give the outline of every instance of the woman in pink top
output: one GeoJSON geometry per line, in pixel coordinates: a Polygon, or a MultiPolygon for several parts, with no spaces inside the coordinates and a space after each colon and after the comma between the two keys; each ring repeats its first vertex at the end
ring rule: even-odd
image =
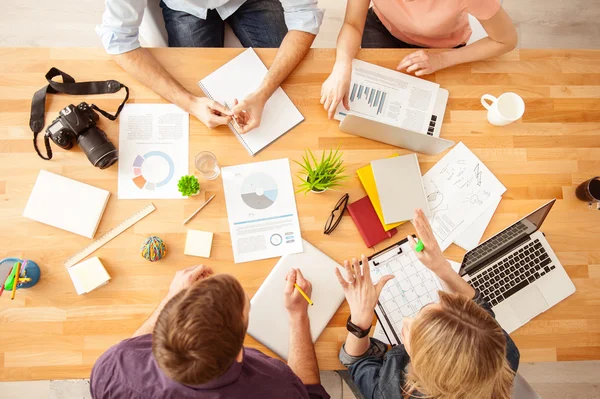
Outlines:
{"type": "Polygon", "coordinates": [[[344,23],[338,37],[336,61],[331,74],[322,86],[321,101],[331,120],[339,103],[343,102],[344,108],[349,109],[348,96],[352,70],[351,63],[360,47],[367,48],[444,48],[449,50],[441,52],[429,52],[419,49],[400,60],[397,69],[420,76],[458,64],[489,58],[503,54],[515,48],[517,41],[516,30],[509,16],[502,8],[498,0],[373,0],[373,7],[369,8],[370,0],[348,0],[344,23]],[[480,21],[489,36],[467,46],[466,43],[471,35],[468,19],[468,13],[480,21]]]}

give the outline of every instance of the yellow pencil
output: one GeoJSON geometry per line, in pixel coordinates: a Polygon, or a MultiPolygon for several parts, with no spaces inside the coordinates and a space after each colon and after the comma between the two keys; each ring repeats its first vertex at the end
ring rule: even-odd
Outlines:
{"type": "Polygon", "coordinates": [[[31,282],[31,278],[19,278],[18,282],[20,283],[24,283],[31,282]]]}
{"type": "Polygon", "coordinates": [[[13,284],[11,298],[11,300],[14,300],[18,283],[18,280],[20,271],[21,263],[19,262],[17,262],[15,266],[16,268],[15,279],[14,277],[13,284]]]}
{"type": "Polygon", "coordinates": [[[304,291],[295,283],[294,285],[295,287],[298,291],[311,306],[314,305],[314,304],[304,291]]]}

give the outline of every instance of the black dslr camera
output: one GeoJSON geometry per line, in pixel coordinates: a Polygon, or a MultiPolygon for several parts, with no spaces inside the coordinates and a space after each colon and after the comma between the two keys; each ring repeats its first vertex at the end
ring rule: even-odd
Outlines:
{"type": "Polygon", "coordinates": [[[98,128],[96,124],[99,118],[97,114],[86,102],[82,102],[76,107],[72,104],[61,110],[58,117],[49,126],[46,130],[46,136],[50,138],[55,144],[64,149],[68,150],[73,147],[75,140],[93,165],[102,169],[108,168],[118,160],[118,153],[116,148],[109,140],[105,132],[98,128]]]}

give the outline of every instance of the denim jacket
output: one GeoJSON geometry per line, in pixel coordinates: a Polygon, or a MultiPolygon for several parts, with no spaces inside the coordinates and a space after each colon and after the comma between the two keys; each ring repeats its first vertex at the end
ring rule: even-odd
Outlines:
{"type": "MultiPolygon", "coordinates": [[[[401,399],[403,394],[402,388],[405,384],[406,368],[410,362],[410,358],[403,345],[398,345],[389,350],[387,345],[376,339],[370,337],[370,348],[361,356],[351,356],[345,350],[345,343],[342,347],[339,356],[340,361],[348,368],[352,379],[366,399],[401,399]]],[[[517,372],[520,356],[518,349],[508,334],[505,332],[507,343],[507,359],[513,371],[517,372]]],[[[490,306],[477,291],[473,300],[495,318],[490,306]]],[[[410,398],[418,399],[421,395],[416,391],[410,398]]]]}

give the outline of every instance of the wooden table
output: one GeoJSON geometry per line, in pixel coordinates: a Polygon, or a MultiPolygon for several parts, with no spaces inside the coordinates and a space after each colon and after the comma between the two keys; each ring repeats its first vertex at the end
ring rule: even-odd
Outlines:
{"type": "MultiPolygon", "coordinates": [[[[187,227],[216,232],[211,259],[205,262],[218,272],[234,273],[252,296],[275,263],[274,259],[246,264],[234,265],[221,180],[202,183],[203,194],[188,200],[153,201],[158,210],[97,252],[113,278],[109,284],[84,296],[78,296],[61,262],[88,243],[88,239],[31,221],[20,216],[41,168],[112,191],[112,195],[98,230],[97,237],[150,201],[117,200],[117,165],[107,170],[94,169],[80,150],[60,151],[56,147],[53,161],[41,161],[33,150],[28,124],[31,95],[45,84],[44,75],[52,65],[71,74],[77,81],[116,79],[131,87],[131,103],[152,103],[165,101],[127,75],[99,49],[0,49],[0,216],[2,221],[0,257],[14,256],[36,260],[42,268],[42,281],[33,289],[19,291],[13,302],[5,294],[0,300],[0,380],[55,379],[88,377],[93,363],[106,348],[131,335],[161,300],[175,271],[203,260],[182,255],[187,227]],[[154,265],[140,258],[139,246],[145,237],[155,234],[163,238],[170,249],[167,257],[154,265]],[[213,202],[185,228],[181,223],[207,196],[217,193],[213,202]]],[[[486,234],[486,238],[554,197],[558,200],[542,229],[577,287],[577,293],[512,334],[524,362],[600,359],[600,212],[592,210],[573,196],[577,184],[600,173],[600,51],[520,50],[494,59],[451,68],[427,77],[451,91],[442,136],[467,145],[508,188],[486,234]],[[501,128],[489,125],[479,99],[485,93],[496,95],[512,90],[525,98],[526,110],[523,120],[501,128]]],[[[307,120],[252,159],[225,127],[210,131],[194,118],[190,118],[190,172],[195,154],[203,149],[214,152],[223,166],[281,158],[299,159],[304,148],[327,150],[341,145],[351,178],[346,189],[352,202],[365,195],[354,171],[374,159],[390,156],[399,149],[339,132],[337,121],[329,121],[319,103],[321,85],[328,75],[334,62],[334,50],[313,50],[282,86],[307,120]]],[[[303,237],[341,263],[346,256],[372,253],[364,245],[348,214],[331,236],[322,235],[323,224],[342,193],[328,192],[318,195],[296,195],[303,237]]],[[[239,49],[156,49],[152,52],[189,91],[201,94],[196,82],[243,50],[239,49]]],[[[321,369],[340,369],[337,354],[344,337],[348,307],[345,302],[315,345],[321,369]]],[[[122,98],[118,95],[70,97],[59,95],[49,96],[46,123],[50,122],[65,105],[85,100],[114,111],[122,98]]],[[[393,69],[407,51],[363,50],[358,54],[361,59],[393,69]]],[[[100,127],[118,144],[118,124],[101,118],[100,127]]],[[[426,172],[441,156],[419,156],[422,172],[426,172]]],[[[449,259],[460,260],[464,251],[453,245],[446,252],[449,259]]],[[[269,66],[276,51],[257,50],[262,60],[269,66]]],[[[397,238],[413,232],[411,224],[401,227],[397,238]]],[[[270,352],[249,337],[245,344],[270,352]]],[[[378,245],[379,250],[393,240],[378,245]]]]}

